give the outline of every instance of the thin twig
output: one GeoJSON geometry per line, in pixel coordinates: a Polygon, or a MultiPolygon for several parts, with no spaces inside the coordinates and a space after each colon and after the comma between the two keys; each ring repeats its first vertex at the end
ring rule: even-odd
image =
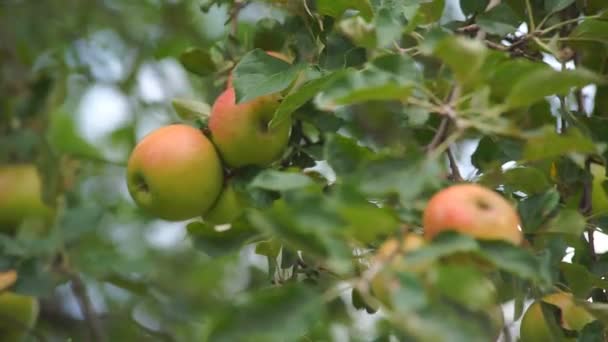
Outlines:
{"type": "Polygon", "coordinates": [[[451,176],[452,181],[459,182],[465,181],[464,180],[461,175],[456,161],[450,148],[449,147],[446,151],[447,156],[449,161],[449,164],[451,172],[451,176]]]}
{"type": "Polygon", "coordinates": [[[529,30],[527,31],[531,32],[535,31],[535,25],[533,15],[532,7],[530,1],[531,0],[525,0],[529,19],[529,30]]]}
{"type": "Polygon", "coordinates": [[[426,146],[426,152],[430,152],[437,148],[437,146],[441,144],[444,141],[448,131],[451,119],[449,117],[445,116],[444,116],[433,138],[430,143],[426,146]]]}
{"type": "Polygon", "coordinates": [[[92,340],[97,342],[106,341],[104,331],[92,305],[90,298],[87,293],[85,284],[77,273],[70,272],[70,278],[71,288],[79,303],[82,313],[89,328],[92,340]]]}

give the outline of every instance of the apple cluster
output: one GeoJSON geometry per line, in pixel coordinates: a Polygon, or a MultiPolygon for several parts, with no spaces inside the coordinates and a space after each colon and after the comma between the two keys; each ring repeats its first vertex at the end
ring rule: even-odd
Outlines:
{"type": "MultiPolygon", "coordinates": [[[[136,204],[151,214],[159,218],[172,221],[180,221],[202,216],[208,222],[216,225],[230,223],[242,213],[241,201],[229,180],[224,175],[224,170],[250,166],[267,167],[281,157],[288,143],[291,129],[291,120],[286,120],[275,127],[268,126],[280,102],[280,94],[269,94],[241,103],[237,103],[231,75],[226,88],[214,102],[208,122],[207,136],[200,130],[184,124],[174,124],[157,129],[143,138],[133,150],[128,162],[127,171],[127,183],[129,191],[136,204]]],[[[267,52],[270,56],[288,61],[287,56],[274,52],[267,52]]]]}

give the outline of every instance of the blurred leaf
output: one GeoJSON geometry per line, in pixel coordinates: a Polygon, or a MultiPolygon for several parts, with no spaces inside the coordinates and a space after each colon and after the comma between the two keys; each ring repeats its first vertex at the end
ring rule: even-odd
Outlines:
{"type": "Polygon", "coordinates": [[[287,95],[278,107],[270,124],[271,128],[280,125],[283,121],[288,119],[293,112],[310,100],[321,91],[325,89],[338,79],[343,76],[343,72],[334,72],[310,81],[306,83],[300,88],[294,92],[287,95]]]}
{"type": "Polygon", "coordinates": [[[186,228],[196,247],[210,256],[214,257],[231,254],[242,247],[251,237],[255,235],[255,231],[248,229],[238,220],[231,224],[222,226],[223,229],[219,230],[215,227],[207,223],[199,222],[192,222],[188,224],[186,228]]]}
{"type": "Polygon", "coordinates": [[[410,94],[416,82],[420,77],[420,72],[413,59],[405,55],[385,55],[375,59],[367,64],[363,70],[359,70],[349,69],[327,89],[322,95],[320,101],[322,107],[333,108],[338,105],[352,104],[367,101],[377,100],[406,99],[410,94]]]}
{"type": "Polygon", "coordinates": [[[250,184],[250,186],[275,191],[288,191],[309,186],[315,183],[307,176],[299,173],[287,172],[283,172],[269,169],[261,172],[256,176],[250,184]]]}
{"type": "Polygon", "coordinates": [[[561,262],[559,266],[562,273],[567,282],[569,288],[576,297],[586,297],[594,285],[596,281],[596,277],[592,274],[582,265],[573,263],[561,262]]]}
{"type": "Polygon", "coordinates": [[[575,2],[575,0],[545,0],[544,3],[544,7],[547,12],[554,12],[561,11],[575,2]]]}
{"type": "Polygon", "coordinates": [[[547,232],[567,234],[573,235],[578,237],[584,231],[587,224],[586,219],[576,210],[568,209],[566,210],[561,210],[558,215],[548,223],[548,227],[547,232]]]}
{"type": "Polygon", "coordinates": [[[502,36],[515,32],[521,23],[521,20],[517,14],[513,11],[509,5],[503,2],[493,8],[489,11],[478,16],[476,23],[485,31],[491,34],[502,36]]]}
{"type": "Polygon", "coordinates": [[[353,9],[358,10],[360,15],[365,19],[369,21],[372,17],[373,13],[371,5],[369,0],[318,0],[316,4],[317,10],[320,14],[327,15],[337,18],[341,17],[344,12],[348,9],[353,9]]]}
{"type": "Polygon", "coordinates": [[[216,66],[209,51],[205,49],[195,47],[191,47],[186,50],[179,55],[179,60],[186,70],[200,76],[207,76],[215,71],[216,71],[216,66]]]}
{"type": "Polygon", "coordinates": [[[575,70],[557,71],[548,66],[544,66],[524,75],[513,85],[509,94],[506,100],[506,104],[511,108],[523,107],[534,103],[541,100],[546,96],[553,95],[562,95],[566,94],[574,87],[582,87],[592,83],[602,83],[602,80],[595,73],[579,68],[575,70]]]}
{"type": "Polygon", "coordinates": [[[498,167],[509,161],[521,159],[523,144],[521,141],[512,139],[501,138],[485,135],[479,142],[477,148],[471,157],[471,161],[474,166],[483,171],[493,167],[498,167]]]}
{"type": "Polygon", "coordinates": [[[335,134],[329,136],[325,145],[324,154],[324,158],[338,175],[351,173],[358,169],[363,163],[373,155],[370,149],[357,145],[356,140],[335,134]]]}
{"type": "Polygon", "coordinates": [[[560,195],[554,188],[544,193],[530,196],[519,202],[518,211],[521,218],[523,232],[527,234],[535,234],[539,228],[546,220],[551,213],[556,209],[559,204],[560,195]]]}
{"type": "Polygon", "coordinates": [[[576,152],[581,153],[593,153],[597,152],[595,144],[587,137],[583,135],[578,129],[573,127],[569,129],[563,134],[556,133],[554,128],[546,126],[543,129],[529,138],[526,144],[523,157],[528,160],[549,159],[576,152]]]}
{"type": "Polygon", "coordinates": [[[236,93],[236,102],[241,103],[246,102],[260,96],[266,95],[282,91],[288,87],[296,78],[299,73],[304,68],[304,64],[292,65],[282,60],[269,55],[261,49],[255,49],[244,55],[233,71],[234,78],[233,82],[236,93]]]}
{"type": "Polygon", "coordinates": [[[608,43],[608,22],[604,20],[594,19],[586,19],[579,24],[572,32],[569,36],[575,39],[581,39],[593,41],[606,44],[608,43]]]}
{"type": "Polygon", "coordinates": [[[188,120],[203,119],[207,118],[210,114],[211,110],[210,106],[206,103],[198,101],[193,100],[181,99],[172,99],[172,105],[176,112],[182,120],[188,120]]]}
{"type": "Polygon", "coordinates": [[[480,241],[481,249],[481,255],[501,269],[514,274],[524,279],[532,280],[544,284],[550,284],[551,279],[550,275],[538,258],[533,255],[528,251],[506,242],[500,241],[480,241]]]}
{"type": "Polygon", "coordinates": [[[480,76],[478,72],[481,68],[487,55],[487,49],[483,43],[478,40],[469,39],[461,37],[452,36],[443,40],[436,46],[434,54],[448,64],[454,73],[457,80],[463,84],[469,82],[475,81],[480,76]]]}
{"type": "Polygon", "coordinates": [[[323,319],[324,313],[321,296],[310,289],[301,285],[290,284],[279,287],[263,289],[246,296],[243,301],[239,301],[233,306],[228,308],[214,319],[209,339],[220,342],[225,341],[229,342],[236,341],[275,341],[296,340],[304,336],[313,325],[323,319]]]}
{"type": "Polygon", "coordinates": [[[488,0],[461,0],[460,3],[461,8],[463,12],[466,16],[473,14],[479,14],[484,12],[490,1],[488,0]]]}
{"type": "Polygon", "coordinates": [[[593,321],[585,326],[579,333],[577,341],[580,342],[588,342],[601,341],[605,336],[605,328],[603,323],[599,321],[593,321]]]}
{"type": "Polygon", "coordinates": [[[439,266],[434,272],[436,272],[434,282],[438,291],[450,299],[463,305],[464,306],[474,310],[479,310],[488,308],[496,303],[496,290],[492,282],[484,276],[482,272],[476,268],[468,265],[460,265],[452,264],[439,266]]]}

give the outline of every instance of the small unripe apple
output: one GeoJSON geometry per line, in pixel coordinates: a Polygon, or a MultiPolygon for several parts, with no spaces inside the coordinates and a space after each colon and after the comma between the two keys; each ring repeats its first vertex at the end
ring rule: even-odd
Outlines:
{"type": "Polygon", "coordinates": [[[291,127],[291,120],[284,120],[277,126],[270,129],[269,125],[279,104],[280,95],[274,94],[259,97],[241,104],[235,104],[235,88],[229,87],[216,100],[212,108],[208,126],[211,133],[211,137],[223,160],[228,166],[236,168],[249,165],[266,166],[280,158],[288,143],[291,127]]]}
{"type": "Polygon", "coordinates": [[[36,298],[7,291],[0,293],[0,340],[6,342],[19,342],[24,341],[31,332],[37,320],[39,312],[39,304],[36,298]]]}
{"type": "MultiPolygon", "coordinates": [[[[528,308],[523,317],[520,328],[520,340],[524,342],[549,341],[554,340],[553,335],[543,313],[541,302],[552,304],[560,309],[560,314],[556,319],[557,323],[561,328],[572,331],[580,331],[586,325],[596,319],[582,307],[577,306],[571,293],[565,292],[558,292],[545,296],[540,300],[535,302],[528,308]]],[[[570,338],[566,337],[564,341],[576,341],[576,338],[570,338]]]]}
{"type": "Polygon", "coordinates": [[[35,165],[29,164],[20,164],[18,165],[10,165],[0,166],[0,230],[12,229],[25,219],[31,217],[42,217],[50,213],[50,209],[42,202],[42,183],[41,178],[35,165]]]}
{"type": "Polygon", "coordinates": [[[239,194],[234,189],[233,185],[229,183],[224,186],[224,187],[216,202],[204,217],[205,221],[215,225],[219,225],[232,223],[236,219],[244,212],[244,205],[243,200],[239,194]]]}
{"type": "Polygon", "coordinates": [[[190,219],[206,213],[215,202],[221,191],[223,180],[223,171],[221,162],[214,146],[201,131],[186,125],[176,124],[160,128],[146,136],[134,149],[128,162],[127,173],[127,183],[130,194],[138,205],[151,214],[166,220],[176,221],[190,219]]]}
{"type": "Polygon", "coordinates": [[[518,245],[523,241],[523,235],[519,228],[520,224],[520,218],[514,207],[505,199],[495,192],[477,184],[461,184],[451,186],[440,191],[433,196],[428,203],[423,215],[424,237],[430,240],[443,231],[451,230],[485,240],[503,240],[518,245]]]}

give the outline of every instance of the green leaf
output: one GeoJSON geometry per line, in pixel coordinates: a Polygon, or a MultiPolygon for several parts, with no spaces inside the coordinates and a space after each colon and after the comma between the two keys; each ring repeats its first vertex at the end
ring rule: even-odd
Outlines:
{"type": "Polygon", "coordinates": [[[478,16],[476,23],[486,32],[497,35],[502,36],[515,32],[521,23],[522,21],[516,13],[511,8],[507,3],[500,3],[499,5],[494,7],[489,11],[478,16]]]}
{"type": "Polygon", "coordinates": [[[474,310],[479,310],[488,308],[496,303],[496,290],[493,284],[489,279],[485,277],[481,271],[474,267],[469,265],[461,265],[452,264],[448,265],[440,265],[437,269],[430,271],[434,278],[434,284],[440,293],[452,300],[461,304],[464,306],[474,310]]]}
{"type": "Polygon", "coordinates": [[[582,87],[594,83],[600,83],[603,81],[596,74],[581,68],[575,70],[557,71],[548,66],[543,66],[524,75],[513,85],[509,94],[506,99],[506,104],[511,108],[515,108],[530,105],[551,95],[562,95],[567,94],[573,87],[582,87]]]}
{"type": "Polygon", "coordinates": [[[583,135],[580,130],[574,127],[569,128],[564,134],[558,134],[553,127],[545,126],[542,130],[529,137],[525,147],[523,157],[527,160],[537,160],[546,159],[548,160],[573,153],[580,153],[585,154],[598,152],[596,146],[591,139],[583,135]]]}
{"type": "Polygon", "coordinates": [[[481,255],[501,269],[516,275],[524,279],[531,280],[546,285],[551,283],[551,277],[548,269],[545,269],[539,259],[533,255],[528,251],[506,242],[500,241],[481,241],[481,255]]]}
{"type": "Polygon", "coordinates": [[[551,13],[554,12],[561,11],[575,2],[575,0],[544,0],[544,7],[546,11],[551,13]]]}
{"type": "Polygon", "coordinates": [[[272,169],[268,169],[261,172],[254,178],[250,184],[250,187],[258,188],[275,191],[287,191],[307,187],[315,183],[309,178],[310,177],[298,173],[277,171],[272,169]]]}
{"type": "Polygon", "coordinates": [[[518,211],[521,218],[523,231],[527,234],[531,234],[536,233],[539,228],[546,220],[549,215],[556,209],[559,204],[560,195],[557,190],[552,189],[544,193],[530,196],[519,202],[518,211]]]}
{"type": "Polygon", "coordinates": [[[415,84],[420,78],[420,72],[413,59],[405,55],[384,55],[366,64],[365,68],[362,70],[349,69],[324,92],[319,100],[322,107],[332,109],[336,106],[375,100],[396,100],[408,98],[415,84]]]}
{"type": "Polygon", "coordinates": [[[288,284],[280,287],[272,287],[260,290],[245,296],[243,300],[225,310],[213,319],[209,340],[219,342],[246,341],[293,341],[297,340],[307,333],[312,326],[324,318],[324,309],[321,295],[309,288],[298,284],[288,284]]]}
{"type": "Polygon", "coordinates": [[[210,114],[211,110],[210,106],[206,103],[194,100],[182,99],[177,98],[172,100],[172,105],[174,109],[181,119],[185,120],[189,120],[202,119],[207,118],[210,114]]]}
{"type": "Polygon", "coordinates": [[[337,18],[341,17],[344,12],[349,9],[353,9],[358,10],[361,16],[368,21],[372,19],[373,14],[373,10],[369,0],[319,0],[316,2],[317,10],[320,14],[327,15],[332,17],[337,18]]]}
{"type": "Polygon", "coordinates": [[[245,225],[241,221],[237,220],[231,224],[227,230],[217,230],[214,226],[207,223],[199,222],[192,222],[188,224],[186,228],[196,247],[198,249],[213,257],[228,255],[240,249],[256,232],[245,225]]]}
{"type": "Polygon", "coordinates": [[[332,168],[338,175],[351,173],[355,171],[368,159],[372,157],[372,151],[367,148],[357,145],[356,140],[336,134],[328,136],[324,151],[324,158],[332,168]]]}
{"type": "Polygon", "coordinates": [[[560,265],[560,269],[566,280],[569,288],[576,297],[582,297],[587,295],[594,285],[597,277],[588,271],[585,266],[579,264],[562,262],[560,265]]]}
{"type": "Polygon", "coordinates": [[[255,49],[244,55],[233,71],[234,78],[233,82],[236,93],[237,103],[242,103],[253,99],[260,96],[276,93],[285,89],[293,82],[305,65],[292,65],[280,59],[272,57],[260,49],[255,49]]]}
{"type": "Polygon", "coordinates": [[[558,216],[553,219],[548,223],[548,227],[547,232],[556,233],[567,234],[572,235],[576,237],[580,236],[585,229],[587,223],[586,220],[577,210],[567,209],[559,212],[558,216]]]}
{"type": "Polygon", "coordinates": [[[579,24],[572,32],[570,35],[571,38],[597,42],[600,43],[608,44],[608,22],[604,20],[594,19],[586,19],[579,24]]]}
{"type": "Polygon", "coordinates": [[[504,186],[506,191],[510,192],[521,191],[529,195],[545,192],[551,187],[551,184],[544,173],[537,168],[527,167],[518,167],[509,169],[498,175],[490,173],[483,176],[481,183],[495,187],[500,185],[504,186]]]}
{"type": "Polygon", "coordinates": [[[216,66],[208,49],[197,48],[195,47],[191,47],[186,50],[179,56],[179,60],[186,70],[200,76],[207,76],[215,71],[217,67],[216,66]]]}
{"type": "Polygon", "coordinates": [[[311,99],[321,91],[325,89],[338,79],[343,76],[343,72],[333,72],[326,75],[308,82],[303,85],[297,90],[287,95],[283,100],[277,109],[270,123],[270,128],[276,127],[289,118],[292,113],[311,99]]]}
{"type": "Polygon", "coordinates": [[[434,55],[443,60],[451,69],[454,73],[457,80],[462,83],[472,82],[480,77],[478,73],[484,62],[488,52],[486,47],[481,41],[472,39],[465,38],[458,36],[451,36],[439,42],[434,51],[434,55]]]}
{"type": "Polygon", "coordinates": [[[490,1],[488,0],[460,0],[460,6],[465,16],[476,14],[483,13],[487,7],[490,1]]]}
{"type": "Polygon", "coordinates": [[[410,264],[429,264],[441,258],[459,253],[474,252],[479,251],[479,245],[477,241],[469,236],[464,235],[452,232],[444,232],[435,237],[432,243],[408,253],[404,256],[410,264]]]}
{"type": "Polygon", "coordinates": [[[376,30],[376,40],[378,47],[386,47],[398,39],[401,35],[403,31],[402,19],[403,17],[401,13],[389,7],[383,7],[378,10],[375,18],[376,30]]]}

